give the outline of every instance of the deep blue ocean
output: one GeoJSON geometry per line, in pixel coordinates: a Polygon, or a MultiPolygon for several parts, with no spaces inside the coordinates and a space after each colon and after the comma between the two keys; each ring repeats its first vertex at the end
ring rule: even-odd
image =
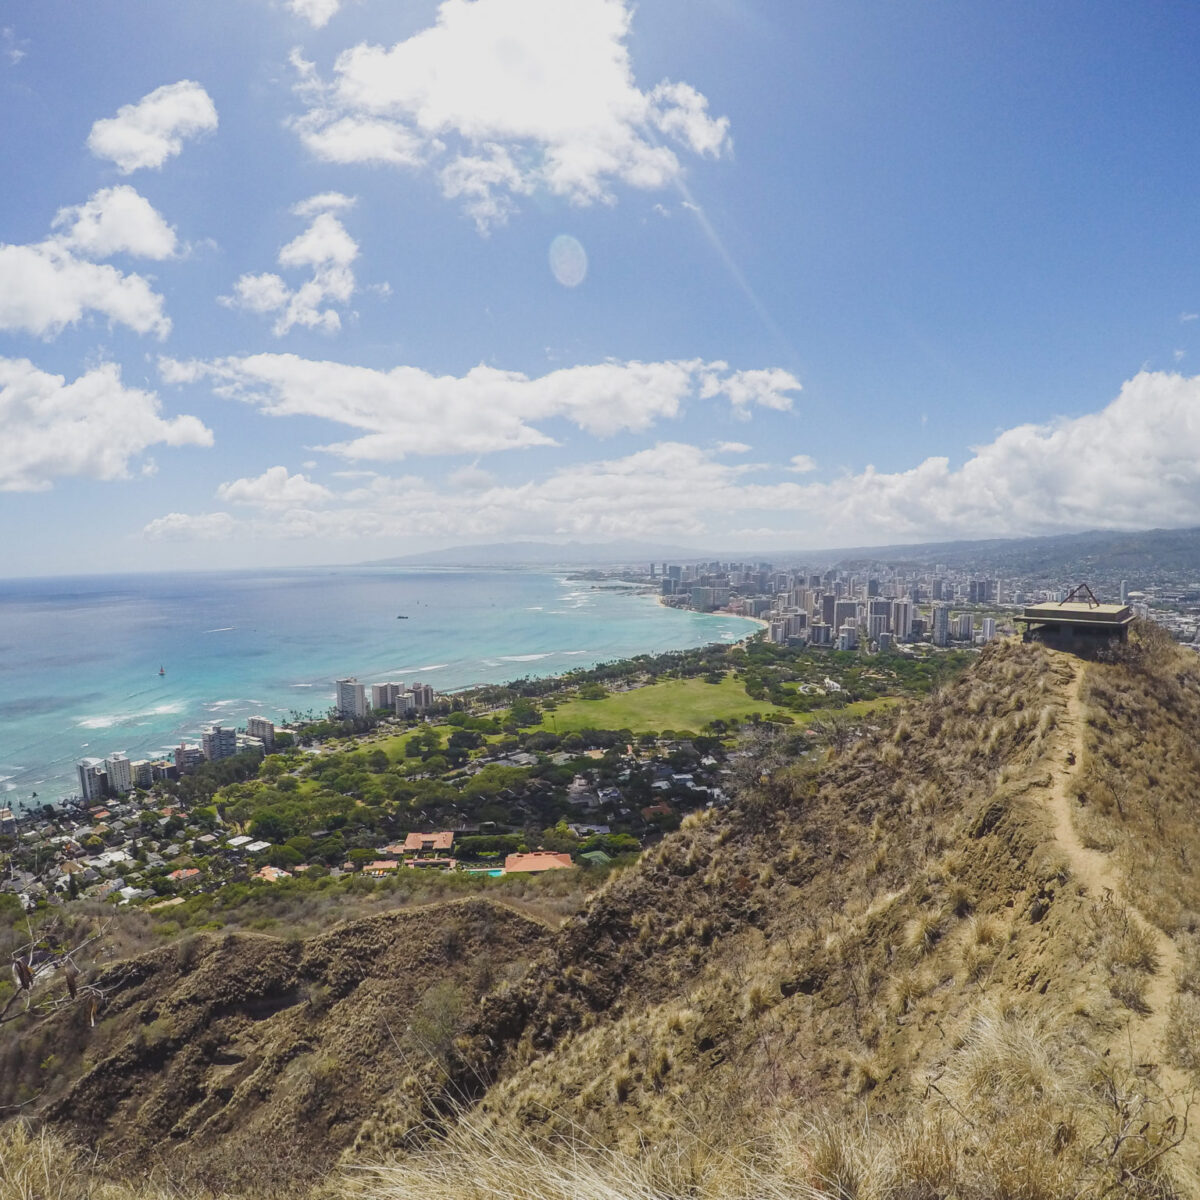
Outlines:
{"type": "Polygon", "coordinates": [[[25,807],[36,790],[39,803],[74,793],[76,759],[124,751],[133,759],[163,755],[184,738],[197,743],[201,729],[215,721],[241,725],[250,714],[285,720],[293,710],[322,714],[332,703],[334,678],[355,675],[364,683],[392,680],[428,682],[441,691],[528,675],[550,675],[612,659],[743,638],[756,627],[744,619],[670,610],[631,590],[567,580],[562,573],[366,568],[317,569],[62,578],[0,582],[0,805],[25,807]]]}

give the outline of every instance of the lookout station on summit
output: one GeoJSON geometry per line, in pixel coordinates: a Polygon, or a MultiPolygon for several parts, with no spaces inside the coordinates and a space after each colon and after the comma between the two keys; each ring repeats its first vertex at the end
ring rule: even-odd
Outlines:
{"type": "Polygon", "coordinates": [[[1087,584],[1080,584],[1062,601],[1026,606],[1022,615],[1014,620],[1025,625],[1023,640],[1041,642],[1055,648],[1077,651],[1096,648],[1113,641],[1125,642],[1134,617],[1131,607],[1123,604],[1100,604],[1087,584]]]}

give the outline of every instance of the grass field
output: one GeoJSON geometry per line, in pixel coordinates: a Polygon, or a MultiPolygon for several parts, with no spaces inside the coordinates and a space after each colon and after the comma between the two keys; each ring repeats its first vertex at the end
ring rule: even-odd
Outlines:
{"type": "Polygon", "coordinates": [[[585,728],[628,729],[635,733],[669,730],[697,730],[714,719],[743,719],[756,712],[764,716],[775,710],[769,701],[756,701],[747,696],[743,684],[727,674],[719,684],[710,684],[700,678],[667,680],[623,693],[615,693],[601,700],[571,700],[561,704],[555,711],[546,713],[543,728],[561,734],[585,728]]]}
{"type": "MultiPolygon", "coordinates": [[[[414,735],[424,727],[419,727],[401,734],[380,737],[376,739],[363,742],[362,748],[369,750],[382,749],[394,763],[405,760],[405,748],[414,735]]],[[[445,725],[439,725],[434,727],[439,736],[444,748],[452,727],[445,725]]]]}

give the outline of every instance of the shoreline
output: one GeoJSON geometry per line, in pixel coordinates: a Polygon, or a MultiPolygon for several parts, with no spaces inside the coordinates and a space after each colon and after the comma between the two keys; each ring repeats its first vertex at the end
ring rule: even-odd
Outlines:
{"type": "MultiPolygon", "coordinates": [[[[718,611],[707,613],[694,613],[694,615],[742,620],[750,622],[759,627],[759,631],[769,630],[770,624],[762,618],[733,613],[718,611]]],[[[674,611],[693,612],[695,610],[678,608],[677,606],[665,604],[663,596],[657,595],[655,599],[657,604],[662,608],[674,611]]],[[[752,632],[730,644],[739,645],[755,636],[756,632],[752,632]]]]}
{"type": "MultiPolygon", "coordinates": [[[[62,804],[78,793],[72,785],[73,771],[64,771],[59,783],[55,783],[51,777],[55,767],[47,763],[39,768],[23,768],[25,775],[40,777],[33,785],[37,793],[36,799],[29,795],[28,785],[0,791],[0,808],[10,807],[15,815],[24,815],[37,810],[41,803],[62,804]]],[[[671,653],[671,648],[659,650],[630,649],[624,653],[598,657],[586,666],[565,665],[560,659],[558,667],[539,671],[537,661],[528,662],[529,669],[522,673],[520,667],[526,664],[512,662],[513,673],[502,680],[494,681],[476,679],[448,686],[438,691],[447,696],[458,695],[476,688],[503,685],[524,677],[547,679],[561,679],[575,669],[587,669],[603,663],[628,660],[643,654],[671,653]]],[[[77,728],[92,744],[79,747],[71,757],[72,763],[85,755],[99,757],[121,750],[133,757],[160,757],[164,746],[178,738],[191,744],[197,741],[200,733],[163,734],[154,749],[138,750],[135,743],[119,744],[124,740],[119,725],[114,724],[112,742],[97,746],[108,727],[77,728]]],[[[701,645],[739,645],[758,634],[758,627],[765,628],[767,624],[758,619],[730,613],[695,613],[690,610],[675,610],[690,616],[699,616],[751,622],[751,626],[743,636],[728,640],[715,636],[705,636],[699,643],[673,648],[680,651],[696,648],[701,645]]],[[[204,717],[196,718],[202,724],[221,720],[221,710],[211,711],[212,701],[205,698],[188,698],[188,708],[205,709],[204,717]]],[[[571,585],[560,572],[537,569],[527,573],[555,578],[561,585],[571,585]]],[[[364,672],[359,668],[359,677],[368,683],[377,681],[375,671],[364,672]]],[[[231,715],[228,722],[238,726],[243,723],[241,715],[231,715]]],[[[273,718],[282,728],[289,720],[281,714],[273,718]]],[[[661,597],[655,595],[656,607],[667,610],[673,607],[661,604],[661,597]]],[[[268,703],[259,707],[265,714],[275,706],[268,703]]],[[[379,681],[386,678],[386,672],[378,676],[379,681]]],[[[122,732],[133,733],[133,727],[122,732]]],[[[15,755],[4,761],[15,761],[15,755]]],[[[253,688],[253,683],[244,685],[253,688]]]]}

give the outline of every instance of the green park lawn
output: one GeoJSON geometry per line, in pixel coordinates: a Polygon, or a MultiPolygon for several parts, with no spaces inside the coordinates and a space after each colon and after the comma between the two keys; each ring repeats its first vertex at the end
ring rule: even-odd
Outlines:
{"type": "Polygon", "coordinates": [[[743,684],[728,673],[719,684],[711,684],[700,678],[666,680],[629,691],[614,693],[601,700],[573,699],[562,703],[553,711],[546,712],[542,728],[562,734],[586,728],[628,729],[635,733],[680,730],[698,731],[713,719],[738,720],[756,712],[764,716],[775,710],[769,701],[756,701],[747,696],[743,684]]]}

